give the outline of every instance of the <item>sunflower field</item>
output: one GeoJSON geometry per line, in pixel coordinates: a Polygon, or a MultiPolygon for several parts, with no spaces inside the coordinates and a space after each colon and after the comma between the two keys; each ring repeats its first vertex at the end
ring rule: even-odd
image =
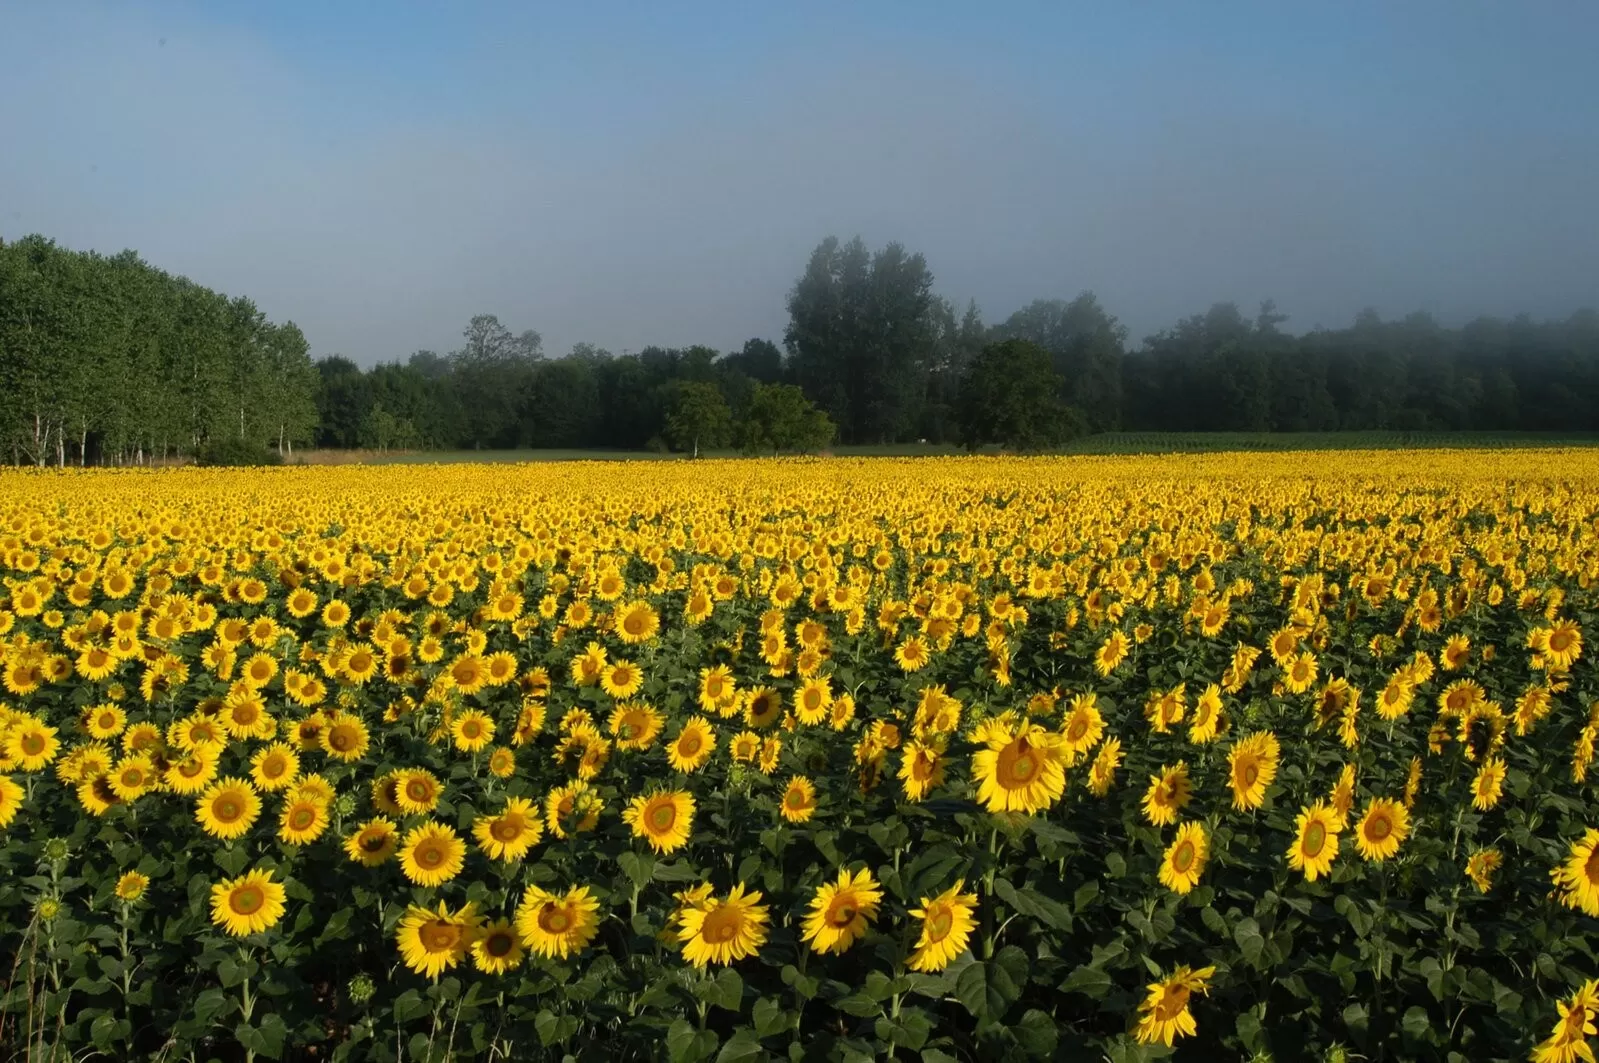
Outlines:
{"type": "Polygon", "coordinates": [[[1599,1010],[1599,679],[1593,665],[1599,578],[1599,452],[1426,451],[1163,457],[886,459],[236,470],[4,472],[0,480],[0,1059],[747,1060],[1590,1060],[1599,1010]]]}

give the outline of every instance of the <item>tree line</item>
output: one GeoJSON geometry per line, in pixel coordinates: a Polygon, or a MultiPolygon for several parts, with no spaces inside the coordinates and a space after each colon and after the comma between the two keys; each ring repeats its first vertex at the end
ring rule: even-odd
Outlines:
{"type": "Polygon", "coordinates": [[[130,250],[111,256],[68,250],[39,235],[0,244],[0,460],[20,464],[114,464],[202,454],[209,448],[241,444],[285,453],[316,438],[318,379],[305,337],[293,323],[270,323],[249,299],[229,297],[148,265],[130,250]]]}
{"type": "Polygon", "coordinates": [[[618,356],[586,342],[552,358],[535,330],[514,331],[492,315],[474,316],[453,352],[422,351],[365,369],[337,354],[312,362],[298,327],[269,323],[249,300],[228,297],[155,269],[130,252],[108,257],[66,250],[35,235],[0,247],[0,458],[20,462],[131,462],[237,444],[287,455],[300,446],[429,449],[590,448],[704,450],[733,446],[755,453],[918,441],[1042,449],[1083,433],[1116,430],[1196,431],[1465,430],[1599,432],[1599,314],[1585,309],[1557,322],[1483,317],[1450,329],[1421,312],[1393,322],[1365,310],[1350,327],[1292,334],[1270,300],[1252,317],[1224,302],[1130,346],[1126,329],[1091,293],[1033,302],[998,323],[985,323],[975,302],[960,308],[935,292],[926,258],[894,242],[873,252],[861,239],[821,241],[787,296],[788,323],[781,343],[753,338],[737,350],[653,347],[618,356]]]}

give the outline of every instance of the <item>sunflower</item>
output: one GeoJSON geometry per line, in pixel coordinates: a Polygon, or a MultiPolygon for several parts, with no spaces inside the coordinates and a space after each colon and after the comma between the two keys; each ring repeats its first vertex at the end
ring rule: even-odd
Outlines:
{"type": "Polygon", "coordinates": [[[131,803],[155,787],[159,782],[160,776],[150,758],[141,754],[125,758],[116,765],[109,775],[110,786],[122,802],[131,803]]]}
{"type": "MultiPolygon", "coordinates": [[[[122,803],[111,786],[109,777],[105,772],[86,776],[77,786],[76,795],[86,811],[95,816],[102,816],[112,807],[122,803]]],[[[14,817],[16,805],[10,806],[14,817]]]]}
{"type": "Polygon", "coordinates": [[[1581,630],[1577,623],[1571,620],[1563,619],[1555,622],[1540,639],[1539,649],[1542,657],[1551,666],[1551,670],[1568,671],[1581,654],[1583,647],[1581,630]]]}
{"type": "Polygon", "coordinates": [[[1209,684],[1196,702],[1194,715],[1188,730],[1189,742],[1197,745],[1210,743],[1219,736],[1223,724],[1221,690],[1217,684],[1209,684]]]}
{"type": "Polygon", "coordinates": [[[451,912],[442,900],[435,909],[414,906],[408,907],[397,928],[397,944],[403,961],[409,969],[436,981],[440,974],[461,962],[477,936],[480,924],[474,903],[469,903],[456,912],[451,912]]]}
{"type": "Polygon", "coordinates": [[[264,791],[273,792],[287,788],[293,784],[299,773],[299,757],[287,743],[276,742],[258,751],[251,759],[251,778],[259,789],[264,791]]]}
{"type": "Polygon", "coordinates": [[[1284,688],[1290,693],[1301,694],[1309,690],[1316,680],[1318,673],[1318,662],[1313,652],[1305,651],[1282,665],[1282,680],[1284,688]]]}
{"type": "Polygon", "coordinates": [[[752,763],[759,755],[761,748],[761,737],[753,731],[744,731],[733,737],[729,747],[729,754],[735,762],[744,763],[752,763]]]}
{"type": "Polygon", "coordinates": [[[1104,733],[1104,723],[1103,716],[1097,705],[1096,695],[1089,693],[1072,698],[1060,729],[1068,759],[1073,763],[1085,756],[1100,740],[1104,733]]]}
{"type": "Polygon", "coordinates": [[[546,796],[544,804],[545,822],[551,834],[560,839],[566,839],[573,833],[591,830],[597,825],[604,802],[585,782],[579,781],[568,785],[552,789],[546,796]]]}
{"type": "Polygon", "coordinates": [[[114,888],[114,893],[117,898],[128,903],[136,902],[144,895],[150,883],[150,879],[145,875],[137,871],[127,871],[119,877],[114,888]]]}
{"type": "Polygon", "coordinates": [[[243,836],[252,826],[259,814],[261,805],[260,798],[247,780],[231,776],[220,779],[205,790],[196,805],[195,818],[206,833],[223,840],[232,840],[243,836]]]}
{"type": "Polygon", "coordinates": [[[802,938],[818,953],[842,953],[864,934],[877,915],[883,896],[880,886],[868,870],[864,869],[852,875],[848,870],[840,870],[836,883],[823,883],[816,891],[809,905],[809,911],[805,918],[802,938]]]}
{"type": "Polygon", "coordinates": [[[1488,757],[1482,763],[1472,782],[1473,806],[1480,811],[1490,810],[1498,804],[1502,796],[1506,770],[1505,762],[1497,757],[1488,757]]]}
{"type": "Polygon", "coordinates": [[[643,703],[621,704],[613,711],[608,721],[609,730],[616,740],[617,749],[625,750],[641,750],[649,748],[664,727],[665,717],[651,705],[643,703]]]}
{"type": "Polygon", "coordinates": [[[303,797],[318,801],[326,805],[331,804],[337,794],[332,786],[321,774],[312,773],[299,777],[294,785],[287,793],[287,797],[291,800],[303,797]]]}
{"type": "Polygon", "coordinates": [[[1356,846],[1363,857],[1369,861],[1380,862],[1396,854],[1409,833],[1409,814],[1403,804],[1385,798],[1377,798],[1370,801],[1355,830],[1356,846]]]}
{"type": "Polygon", "coordinates": [[[744,719],[749,728],[762,729],[773,726],[782,716],[783,704],[780,692],[770,687],[761,687],[749,692],[744,705],[744,719]]]}
{"type": "Polygon", "coordinates": [[[1594,1022],[1599,1015],[1599,981],[1589,980],[1577,989],[1569,1000],[1557,1002],[1558,1021],[1550,1036],[1536,1046],[1531,1057],[1534,1063],[1576,1063],[1594,1058],[1587,1039],[1599,1031],[1594,1022]]]}
{"type": "Polygon", "coordinates": [[[1116,772],[1123,758],[1122,745],[1119,739],[1113,737],[1104,742],[1090,767],[1088,785],[1089,791],[1098,797],[1106,796],[1114,784],[1116,772]]]}
{"type": "Polygon", "coordinates": [[[698,702],[701,708],[708,713],[717,711],[736,694],[736,686],[731,668],[726,665],[717,665],[701,669],[698,702]]]}
{"type": "Polygon", "coordinates": [[[815,786],[806,776],[794,776],[790,780],[780,801],[780,812],[784,819],[792,823],[806,823],[814,814],[817,806],[815,786]]]}
{"type": "Polygon", "coordinates": [[[928,645],[920,636],[913,635],[906,638],[895,650],[893,658],[902,671],[909,673],[918,671],[929,663],[931,655],[928,645]]]}
{"type": "Polygon", "coordinates": [[[1353,806],[1355,796],[1356,770],[1354,764],[1346,764],[1342,768],[1338,779],[1329,797],[1329,802],[1336,819],[1338,830],[1342,830],[1347,823],[1348,816],[1353,806]]]}
{"type": "Polygon", "coordinates": [[[622,812],[622,817],[635,836],[646,839],[655,852],[664,854],[673,852],[687,845],[692,829],[696,801],[687,791],[657,791],[649,795],[635,797],[622,812]]]}
{"type": "Polygon", "coordinates": [[[626,644],[637,644],[647,642],[655,637],[660,627],[659,616],[647,601],[637,600],[624,605],[615,612],[615,632],[626,644]]]}
{"type": "Polygon", "coordinates": [[[1198,884],[1208,857],[1208,838],[1202,824],[1198,822],[1188,822],[1179,826],[1174,840],[1164,853],[1158,875],[1160,882],[1179,895],[1186,895],[1198,884]]]}
{"type": "Polygon", "coordinates": [[[476,753],[488,746],[493,740],[496,728],[492,719],[480,711],[473,710],[462,713],[456,717],[450,729],[455,748],[461,752],[476,753]]]}
{"type": "Polygon", "coordinates": [[[586,886],[577,886],[560,895],[549,892],[538,886],[528,886],[515,914],[515,926],[523,945],[540,956],[562,959],[582,951],[597,933],[599,904],[586,886]]]}
{"type": "Polygon", "coordinates": [[[40,771],[54,759],[59,748],[56,728],[48,726],[36,719],[25,716],[18,722],[14,723],[3,744],[5,755],[21,770],[27,772],[40,771]]]}
{"type": "Polygon", "coordinates": [[[1550,873],[1558,892],[1560,902],[1567,907],[1579,910],[1590,916],[1599,916],[1599,829],[1587,829],[1581,839],[1572,843],[1566,861],[1550,873]]]}
{"type": "Polygon", "coordinates": [[[325,832],[329,825],[330,820],[327,807],[324,803],[303,797],[287,802],[281,814],[278,838],[286,844],[303,845],[313,842],[325,832]]]}
{"type": "Polygon", "coordinates": [[[127,722],[126,712],[118,706],[108,703],[85,710],[86,729],[92,738],[102,740],[114,737],[123,731],[127,722]]]}
{"type": "Polygon", "coordinates": [[[1229,782],[1233,795],[1232,804],[1236,810],[1258,809],[1264,803],[1266,791],[1276,777],[1281,746],[1273,733],[1257,732],[1241,737],[1233,746],[1229,753],[1229,782]]]}
{"type": "Polygon", "coordinates": [[[25,796],[23,788],[8,775],[0,774],[0,829],[6,828],[18,815],[25,796]]]}
{"type": "Polygon", "coordinates": [[[401,869],[407,880],[424,887],[436,887],[456,877],[463,868],[466,850],[464,842],[449,825],[430,822],[411,829],[405,836],[400,848],[401,869]]]}
{"type": "Polygon", "coordinates": [[[397,773],[394,801],[406,815],[420,815],[430,813],[437,805],[443,790],[443,784],[429,770],[419,769],[404,769],[397,773]]]}
{"type": "Polygon", "coordinates": [[[1338,812],[1319,801],[1301,809],[1296,819],[1296,836],[1288,851],[1288,862],[1291,868],[1302,872],[1307,881],[1314,881],[1319,877],[1330,875],[1331,866],[1338,853],[1339,838],[1343,821],[1338,812]]]}
{"type": "Polygon", "coordinates": [[[945,774],[941,741],[933,743],[911,741],[906,744],[902,754],[898,776],[902,782],[906,800],[921,801],[934,788],[943,784],[945,774]]]}
{"type": "Polygon", "coordinates": [[[1502,864],[1503,859],[1502,854],[1497,848],[1486,848],[1474,852],[1468,857],[1465,873],[1481,894],[1488,894],[1492,885],[1492,876],[1502,864]]]}
{"type": "Polygon", "coordinates": [[[708,720],[701,716],[694,716],[687,721],[677,736],[668,745],[666,751],[671,768],[680,772],[692,773],[704,765],[713,753],[716,742],[716,736],[708,720]]]}
{"type": "Polygon", "coordinates": [[[500,746],[493,749],[487,763],[488,771],[497,778],[509,778],[515,773],[516,767],[515,753],[510,747],[500,746]]]}
{"type": "Polygon", "coordinates": [[[684,958],[698,968],[712,963],[727,964],[756,954],[768,936],[769,909],[761,903],[761,892],[747,892],[742,882],[735,886],[725,898],[708,897],[697,907],[688,908],[680,913],[677,938],[682,947],[684,958]]]}
{"type": "Polygon", "coordinates": [[[1393,721],[1405,715],[1410,709],[1414,700],[1415,689],[1407,674],[1402,670],[1391,676],[1378,696],[1376,707],[1379,716],[1386,721],[1393,721]]]}
{"type": "Polygon", "coordinates": [[[394,822],[386,818],[379,817],[367,821],[361,825],[345,839],[343,848],[349,859],[366,867],[377,867],[389,860],[398,848],[399,836],[394,822]]]}
{"type": "Polygon", "coordinates": [[[532,801],[519,797],[509,797],[498,815],[477,817],[473,826],[473,834],[479,849],[492,859],[512,862],[522,859],[543,834],[543,825],[532,801]]]}
{"type": "Polygon", "coordinates": [[[1141,1015],[1134,1034],[1140,1044],[1161,1043],[1170,1047],[1178,1036],[1190,1036],[1197,1032],[1197,1025],[1189,1009],[1192,993],[1204,993],[1209,979],[1214,975],[1216,968],[1212,966],[1194,970],[1185,965],[1177,967],[1169,976],[1148,985],[1148,995],[1139,1008],[1141,1015]]]}
{"type": "Polygon", "coordinates": [[[211,889],[211,919],[214,924],[232,936],[244,936],[265,931],[278,923],[285,911],[285,890],[282,884],[274,881],[271,871],[254,870],[240,877],[214,884],[211,889]]]}
{"type": "Polygon", "coordinates": [[[1443,650],[1440,655],[1440,667],[1447,672],[1457,670],[1464,665],[1469,657],[1470,649],[1470,640],[1468,636],[1457,633],[1448,639],[1443,650]]]}
{"type": "Polygon", "coordinates": [[[985,803],[990,812],[1023,812],[1029,814],[1051,807],[1063,794],[1066,782],[1063,738],[1038,726],[1023,726],[1015,735],[1005,728],[997,729],[987,741],[986,747],[973,754],[971,760],[972,777],[979,783],[978,799],[985,803]]]}
{"type": "Polygon", "coordinates": [[[325,729],[320,731],[319,738],[321,747],[329,756],[347,763],[354,763],[365,755],[369,746],[369,734],[366,725],[358,717],[342,712],[329,719],[325,729]]]}
{"type": "Polygon", "coordinates": [[[965,880],[958,880],[954,886],[933,898],[921,897],[919,907],[909,913],[919,921],[919,933],[913,952],[905,963],[910,969],[928,973],[941,971],[966,949],[971,933],[976,926],[975,909],[979,898],[974,894],[961,893],[965,880]]]}
{"type": "Polygon", "coordinates": [[[504,974],[519,967],[523,960],[524,954],[522,946],[509,921],[501,918],[486,924],[479,929],[470,947],[474,965],[482,972],[493,975],[504,974]]]}
{"type": "Polygon", "coordinates": [[[1108,677],[1127,657],[1130,647],[1129,639],[1121,630],[1117,629],[1111,632],[1104,643],[1095,651],[1094,662],[1096,673],[1102,677],[1108,677]]]}
{"type": "Polygon", "coordinates": [[[1191,794],[1191,782],[1186,762],[1180,761],[1175,765],[1163,766],[1158,774],[1150,776],[1150,782],[1142,801],[1142,807],[1146,819],[1154,826],[1166,826],[1176,822],[1178,814],[1189,801],[1191,794]]]}
{"type": "Polygon", "coordinates": [[[643,684],[643,672],[634,662],[621,659],[617,659],[607,663],[600,673],[599,685],[608,696],[620,700],[631,697],[640,690],[643,684]]]}

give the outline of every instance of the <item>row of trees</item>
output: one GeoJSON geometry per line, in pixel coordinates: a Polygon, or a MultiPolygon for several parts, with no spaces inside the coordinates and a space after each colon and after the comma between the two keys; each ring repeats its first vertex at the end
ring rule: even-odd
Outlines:
{"type": "Polygon", "coordinates": [[[547,357],[536,330],[513,331],[490,314],[473,318],[454,352],[423,351],[366,369],[336,354],[312,364],[298,327],[269,323],[247,299],[232,299],[153,268],[128,251],[111,257],[68,251],[36,235],[0,248],[0,444],[13,462],[125,461],[198,452],[223,440],[288,453],[295,446],[462,449],[671,447],[687,452],[731,446],[757,451],[916,441],[1043,447],[1080,433],[1120,429],[1287,431],[1337,429],[1599,431],[1599,315],[1588,309],[1556,322],[1483,318],[1451,330],[1422,313],[1389,323],[1367,310],[1349,327],[1290,334],[1270,301],[1251,319],[1226,302],[1129,347],[1127,331],[1089,292],[1070,300],[1037,300],[995,325],[935,294],[926,259],[895,243],[873,252],[859,239],[822,241],[788,295],[784,347],[755,338],[736,351],[653,347],[620,356],[583,342],[562,357],[547,357]]]}
{"type": "Polygon", "coordinates": [[[222,443],[287,452],[314,439],[317,429],[317,377],[305,338],[295,324],[271,324],[248,299],[228,297],[152,267],[129,250],[110,257],[67,250],[40,236],[0,244],[0,454],[14,463],[130,463],[177,455],[191,456],[222,443]]]}

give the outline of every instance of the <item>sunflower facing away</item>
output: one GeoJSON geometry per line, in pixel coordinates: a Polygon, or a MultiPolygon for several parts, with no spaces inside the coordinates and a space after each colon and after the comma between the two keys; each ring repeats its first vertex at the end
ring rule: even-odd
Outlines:
{"type": "Polygon", "coordinates": [[[408,908],[397,929],[397,943],[403,960],[409,969],[435,980],[446,970],[454,967],[462,960],[476,938],[480,923],[474,904],[469,903],[453,914],[441,900],[435,909],[412,906],[408,908]]]}
{"type": "Polygon", "coordinates": [[[1198,884],[1208,857],[1208,837],[1202,824],[1198,822],[1188,822],[1180,826],[1172,843],[1165,851],[1158,873],[1160,882],[1179,895],[1186,895],[1198,884]]]}
{"type": "Polygon", "coordinates": [[[560,895],[551,893],[537,886],[528,886],[516,912],[515,925],[522,942],[529,950],[541,956],[562,959],[583,950],[597,933],[599,904],[586,886],[575,887],[560,895]]]}
{"type": "Polygon", "coordinates": [[[695,807],[694,797],[686,791],[657,791],[651,794],[634,798],[622,813],[623,820],[631,829],[634,836],[646,839],[655,852],[664,854],[674,852],[687,844],[692,830],[695,807]]]}
{"type": "Polygon", "coordinates": [[[274,881],[270,871],[254,870],[240,877],[214,884],[211,890],[212,922],[230,935],[239,936],[262,932],[274,926],[283,916],[285,909],[285,890],[282,884],[274,881]]]}
{"type": "Polygon", "coordinates": [[[868,869],[864,869],[852,875],[848,870],[840,870],[836,883],[825,883],[818,887],[810,903],[802,937],[818,953],[843,953],[865,933],[870,923],[876,918],[882,898],[882,891],[868,869]]]}
{"type": "Polygon", "coordinates": [[[978,899],[975,894],[961,893],[965,880],[958,880],[954,886],[933,898],[922,897],[919,907],[909,913],[919,921],[920,927],[917,942],[906,964],[910,969],[922,972],[936,972],[942,970],[966,949],[971,933],[976,926],[975,911],[978,899]]]}
{"type": "Polygon", "coordinates": [[[1215,966],[1194,970],[1185,965],[1176,968],[1171,975],[1148,985],[1148,995],[1139,1008],[1141,1015],[1134,1034],[1139,1043],[1173,1045],[1176,1037],[1193,1035],[1197,1030],[1197,1025],[1189,1009],[1192,993],[1205,993],[1208,980],[1215,974],[1215,966]]]}
{"type": "Polygon", "coordinates": [[[1492,887],[1492,876],[1501,865],[1503,860],[1502,853],[1496,848],[1488,848],[1473,852],[1468,858],[1465,873],[1481,894],[1487,894],[1492,887]]]}
{"type": "Polygon", "coordinates": [[[767,939],[769,912],[767,907],[759,903],[762,898],[761,892],[746,892],[744,884],[739,882],[725,898],[708,897],[697,907],[687,908],[679,914],[678,940],[682,945],[684,958],[697,967],[703,967],[711,963],[728,964],[755,954],[767,939]]]}

